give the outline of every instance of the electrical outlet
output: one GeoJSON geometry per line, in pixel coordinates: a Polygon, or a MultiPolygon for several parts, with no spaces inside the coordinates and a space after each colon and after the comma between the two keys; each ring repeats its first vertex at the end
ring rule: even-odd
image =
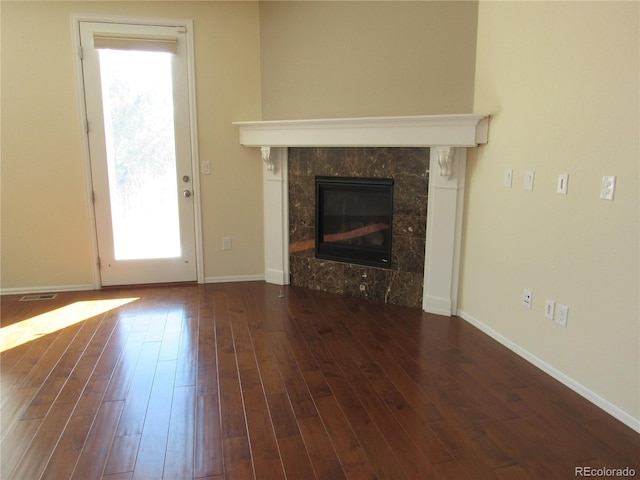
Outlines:
{"type": "Polygon", "coordinates": [[[565,328],[567,327],[568,315],[568,307],[564,305],[558,303],[557,307],[557,311],[555,321],[557,324],[565,328]]]}
{"type": "Polygon", "coordinates": [[[555,302],[552,300],[546,300],[545,305],[545,317],[551,320],[555,319],[554,318],[555,302]]]}
{"type": "Polygon", "coordinates": [[[615,191],[616,181],[616,176],[603,176],[602,178],[600,198],[607,200],[613,200],[615,191]]]}
{"type": "Polygon", "coordinates": [[[232,248],[232,244],[231,237],[223,237],[222,239],[223,243],[223,247],[222,245],[223,250],[231,250],[232,248]]]}
{"type": "Polygon", "coordinates": [[[527,309],[531,309],[532,307],[532,294],[531,290],[525,289],[523,293],[523,307],[527,309]]]}

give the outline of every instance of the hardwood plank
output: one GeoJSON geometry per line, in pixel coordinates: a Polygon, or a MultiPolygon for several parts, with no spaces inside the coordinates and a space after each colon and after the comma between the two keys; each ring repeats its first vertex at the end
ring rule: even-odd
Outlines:
{"type": "Polygon", "coordinates": [[[206,395],[198,395],[196,399],[195,426],[194,455],[194,478],[216,475],[221,475],[223,472],[223,448],[220,409],[220,403],[217,395],[213,394],[206,395]]]}
{"type": "Polygon", "coordinates": [[[159,355],[159,361],[173,360],[177,360],[180,349],[180,341],[183,325],[185,321],[183,309],[176,307],[169,310],[167,317],[159,355]]]}
{"type": "Polygon", "coordinates": [[[146,332],[145,342],[161,342],[164,336],[168,314],[167,310],[157,303],[154,311],[150,314],[149,327],[146,332]]]}
{"type": "Polygon", "coordinates": [[[109,475],[104,475],[103,474],[102,479],[107,480],[131,480],[133,476],[133,472],[126,472],[124,473],[115,474],[109,475]]]}
{"type": "Polygon", "coordinates": [[[223,439],[224,463],[225,467],[224,472],[224,476],[225,480],[250,480],[256,478],[253,470],[251,458],[251,452],[248,440],[246,436],[238,436],[236,437],[223,439]]]}
{"type": "MultiPolygon", "coordinates": [[[[197,357],[193,355],[197,360],[196,365],[186,364],[187,373],[195,373],[194,379],[198,395],[206,395],[218,392],[217,358],[216,333],[216,320],[214,317],[213,310],[207,305],[201,305],[198,320],[198,340],[196,344],[194,352],[197,352],[197,357]]],[[[189,382],[180,381],[180,385],[182,385],[189,382]]],[[[230,339],[225,338],[224,341],[229,343],[230,339]]],[[[221,312],[220,315],[226,315],[226,312],[221,312]]],[[[191,352],[187,352],[187,355],[191,356],[191,352]]]]}
{"type": "Polygon", "coordinates": [[[7,398],[0,412],[0,429],[1,441],[3,442],[13,429],[18,421],[22,418],[24,412],[30,404],[38,391],[37,387],[22,389],[15,388],[10,393],[4,388],[1,390],[3,398],[6,394],[7,398]]]}
{"type": "MultiPolygon", "coordinates": [[[[361,343],[367,336],[356,320],[344,323],[344,329],[340,329],[340,338],[334,348],[336,360],[353,385],[359,388],[361,400],[370,404],[368,409],[375,419],[388,420],[390,413],[406,433],[410,440],[401,438],[396,439],[398,445],[412,443],[421,451],[417,458],[424,454],[427,463],[440,463],[451,459],[452,457],[428,426],[431,416],[425,414],[433,406],[425,397],[421,403],[424,409],[415,410],[392,383],[398,380],[394,375],[387,376],[378,362],[370,355],[371,351],[386,363],[389,359],[379,355],[382,349],[376,345],[372,348],[370,343],[367,348],[361,343]],[[388,409],[382,408],[384,403],[388,409]]],[[[385,428],[391,432],[397,427],[389,425],[385,428]]],[[[404,447],[401,453],[406,453],[404,447]]],[[[400,431],[399,435],[404,436],[400,431]]]]}
{"type": "MultiPolygon", "coordinates": [[[[109,375],[110,380],[108,388],[105,394],[105,401],[114,401],[123,400],[127,397],[144,343],[145,332],[134,332],[129,335],[120,354],[113,373],[109,375]]],[[[100,375],[102,377],[107,375],[100,375]]]]}
{"type": "Polygon", "coordinates": [[[42,422],[38,431],[25,451],[17,468],[13,472],[12,477],[19,479],[24,479],[39,478],[43,472],[56,446],[74,406],[73,404],[65,403],[53,405],[50,413],[42,422]]]}
{"type": "Polygon", "coordinates": [[[100,477],[103,473],[113,441],[117,424],[124,407],[124,401],[117,401],[115,402],[106,402],[102,403],[98,411],[94,422],[90,430],[73,472],[71,478],[80,480],[100,477]]]}
{"type": "MultiPolygon", "coordinates": [[[[273,428],[277,441],[284,470],[287,478],[314,478],[313,469],[307,448],[300,432],[293,410],[286,394],[267,395],[267,405],[273,428]]],[[[334,453],[335,464],[340,465],[334,453]]]]}
{"type": "Polygon", "coordinates": [[[349,385],[348,381],[343,378],[330,378],[328,383],[354,432],[376,473],[379,478],[397,479],[408,478],[400,462],[370,417],[349,385]]]}
{"type": "Polygon", "coordinates": [[[100,330],[96,335],[87,349],[86,353],[89,355],[99,355],[98,361],[91,375],[90,380],[109,380],[112,376],[125,345],[129,335],[130,324],[129,326],[125,319],[109,315],[110,322],[103,323],[100,330]],[[108,328],[109,324],[112,326],[110,332],[108,328]]]}
{"type": "MultiPolygon", "coordinates": [[[[195,386],[186,386],[175,388],[172,403],[166,453],[164,459],[164,467],[163,478],[168,480],[177,479],[186,479],[194,477],[194,447],[196,427],[194,414],[196,410],[195,401],[195,386]]],[[[205,426],[209,432],[215,428],[211,421],[206,415],[199,419],[200,425],[205,426]]],[[[200,473],[209,469],[202,468],[203,460],[202,450],[198,457],[197,462],[200,467],[200,473]]],[[[199,438],[199,445],[212,444],[203,438],[199,438]]],[[[221,444],[218,445],[218,455],[213,458],[221,458],[221,444]]],[[[199,407],[198,412],[203,413],[203,406],[199,407]]],[[[219,426],[219,417],[212,420],[217,421],[219,426]]],[[[218,428],[218,438],[221,436],[218,428]]],[[[218,411],[217,407],[214,412],[218,411]]]]}
{"type": "Polygon", "coordinates": [[[237,366],[239,371],[256,369],[256,358],[247,322],[247,318],[241,298],[236,289],[231,289],[227,294],[227,304],[229,315],[237,366]]]}
{"type": "Polygon", "coordinates": [[[218,380],[219,384],[222,434],[223,438],[246,436],[247,429],[237,366],[233,337],[226,299],[223,294],[214,293],[215,322],[218,362],[218,380]]]}
{"type": "Polygon", "coordinates": [[[22,415],[20,419],[39,418],[44,418],[48,412],[59,393],[66,382],[66,378],[52,378],[41,386],[29,405],[22,415]]]}
{"type": "MultiPolygon", "coordinates": [[[[298,422],[303,440],[311,462],[315,477],[321,479],[333,479],[338,480],[347,478],[344,471],[338,454],[334,448],[333,444],[322,422],[319,417],[308,417],[299,420],[298,422]]],[[[364,459],[364,455],[357,452],[353,452],[349,454],[341,454],[342,458],[351,474],[349,478],[373,478],[373,471],[364,459]],[[362,464],[366,468],[360,468],[362,464]]],[[[311,476],[307,477],[293,477],[296,478],[312,478],[311,476]]]]}
{"type": "MultiPolygon", "coordinates": [[[[314,396],[314,400],[331,443],[334,447],[347,478],[352,479],[367,479],[378,478],[377,472],[355,434],[336,399],[331,394],[321,396],[314,396]]],[[[298,420],[305,441],[310,437],[321,435],[322,431],[317,423],[309,421],[313,416],[298,420]]],[[[314,466],[321,465],[320,461],[315,461],[314,466]]],[[[326,445],[324,448],[326,457],[326,445]]]]}
{"type": "Polygon", "coordinates": [[[457,463],[467,475],[476,480],[494,480],[498,478],[494,469],[495,464],[491,466],[483,454],[485,449],[478,444],[486,440],[486,434],[474,433],[473,436],[468,435],[464,428],[455,422],[445,418],[436,421],[430,422],[429,426],[436,434],[440,440],[451,454],[457,463]]]}
{"type": "Polygon", "coordinates": [[[144,425],[133,476],[134,479],[162,478],[163,472],[163,462],[158,460],[165,458],[166,454],[171,410],[173,398],[176,361],[158,361],[156,371],[145,417],[144,425]]]}
{"type": "MultiPolygon", "coordinates": [[[[35,365],[49,348],[60,332],[55,332],[51,334],[34,340],[26,345],[27,349],[24,353],[9,371],[7,376],[12,379],[13,382],[17,382],[18,386],[23,386],[26,380],[27,374],[33,369],[35,365]]],[[[5,374],[3,371],[3,377],[5,374]]]]}
{"type": "Polygon", "coordinates": [[[192,386],[196,384],[199,334],[198,327],[198,319],[196,315],[195,317],[186,317],[183,321],[177,355],[177,370],[175,383],[177,387],[188,386],[192,386]]]}
{"type": "Polygon", "coordinates": [[[121,436],[141,434],[143,427],[153,382],[160,345],[159,341],[151,343],[144,343],[131,381],[131,386],[127,395],[116,432],[116,436],[121,436]]]}
{"type": "Polygon", "coordinates": [[[140,434],[134,435],[116,436],[113,441],[106,464],[104,472],[105,476],[120,474],[128,474],[132,476],[135,465],[141,438],[140,434]]]}
{"type": "MultiPolygon", "coordinates": [[[[357,397],[364,410],[378,428],[393,452],[400,462],[401,468],[409,478],[421,478],[426,479],[436,477],[429,461],[417,447],[414,443],[414,439],[408,435],[403,427],[395,418],[384,401],[379,397],[363,374],[359,366],[348,356],[349,346],[345,345],[336,345],[334,356],[345,374],[345,379],[349,382],[351,389],[357,397]]],[[[420,419],[417,415],[409,420],[409,423],[419,423],[420,419]]]]}
{"type": "Polygon", "coordinates": [[[306,385],[304,379],[296,361],[290,349],[285,336],[280,332],[269,332],[269,337],[274,355],[278,363],[278,367],[297,418],[302,418],[319,415],[306,385]]]}
{"type": "Polygon", "coordinates": [[[473,480],[473,477],[469,476],[461,466],[454,460],[449,461],[441,462],[433,464],[433,468],[436,473],[441,480],[473,480]]]}
{"type": "Polygon", "coordinates": [[[28,447],[42,423],[41,418],[22,420],[18,421],[2,443],[0,450],[0,471],[7,479],[15,468],[21,465],[20,461],[24,452],[28,447]]]}
{"type": "Polygon", "coordinates": [[[279,450],[265,397],[263,393],[259,375],[256,368],[244,368],[240,370],[240,375],[249,439],[252,455],[253,467],[257,478],[281,479],[285,478],[283,467],[279,450]]]}
{"type": "Polygon", "coordinates": [[[501,480],[533,480],[538,477],[531,476],[522,466],[518,465],[513,465],[498,469],[496,472],[501,480]]]}
{"type": "Polygon", "coordinates": [[[81,328],[81,324],[75,324],[60,331],[52,340],[47,348],[24,379],[21,386],[25,388],[32,386],[41,386],[60,361],[61,357],[67,349],[81,328]]]}
{"type": "Polygon", "coordinates": [[[95,380],[89,380],[86,385],[76,405],[73,415],[76,416],[83,416],[96,415],[99,409],[108,385],[108,380],[97,379],[95,380]]]}
{"type": "Polygon", "coordinates": [[[91,415],[83,416],[71,416],[68,421],[63,433],[52,454],[41,477],[42,480],[56,480],[70,478],[95,417],[91,415]]]}

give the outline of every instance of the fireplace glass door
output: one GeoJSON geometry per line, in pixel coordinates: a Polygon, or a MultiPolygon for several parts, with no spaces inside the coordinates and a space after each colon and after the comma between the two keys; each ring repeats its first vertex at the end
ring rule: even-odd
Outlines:
{"type": "Polygon", "coordinates": [[[387,268],[391,267],[393,197],[393,179],[329,177],[316,177],[316,258],[387,268]]]}

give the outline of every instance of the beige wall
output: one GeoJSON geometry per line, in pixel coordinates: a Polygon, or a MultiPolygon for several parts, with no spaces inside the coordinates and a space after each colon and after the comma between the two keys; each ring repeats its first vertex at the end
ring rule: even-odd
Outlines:
{"type": "Polygon", "coordinates": [[[472,108],[477,2],[270,2],[260,4],[263,115],[265,120],[449,113],[466,113],[472,108]]]}
{"type": "Polygon", "coordinates": [[[82,145],[72,44],[71,13],[183,18],[194,19],[199,148],[200,160],[211,160],[213,175],[201,177],[205,276],[211,278],[262,274],[261,165],[259,153],[238,146],[237,129],[230,124],[235,120],[260,118],[259,21],[257,2],[19,2],[3,1],[1,6],[2,48],[1,96],[2,122],[2,289],[84,285],[93,283],[91,234],[83,169],[82,145]],[[222,252],[221,236],[233,236],[233,250],[222,252]]]}
{"type": "Polygon", "coordinates": [[[213,175],[202,177],[206,277],[262,274],[261,167],[258,152],[240,147],[231,121],[263,119],[477,112],[492,114],[488,144],[470,153],[460,306],[463,312],[635,418],[640,418],[639,346],[638,117],[638,2],[481,2],[480,6],[457,2],[321,2],[141,2],[17,2],[2,2],[2,10],[2,288],[91,283],[91,248],[71,46],[70,12],[194,18],[195,28],[200,160],[212,160],[213,175]],[[569,306],[569,325],[564,330],[543,317],[546,297],[569,306]],[[613,203],[598,199],[601,176],[618,175],[618,188],[613,203]],[[570,173],[568,196],[554,193],[558,173],[570,173]],[[522,190],[524,170],[536,171],[534,192],[522,190]],[[533,289],[533,310],[521,308],[522,289],[533,289]],[[502,188],[503,169],[514,168],[514,188],[502,188]],[[234,237],[234,250],[223,253],[219,247],[223,234],[234,237]]]}
{"type": "Polygon", "coordinates": [[[470,153],[460,306],[463,311],[635,418],[640,420],[639,205],[639,3],[633,2],[480,2],[479,12],[474,111],[492,114],[488,144],[470,153]],[[546,298],[569,306],[568,327],[562,329],[543,316],[546,298]],[[602,175],[616,175],[618,182],[614,202],[598,198],[602,175]],[[559,173],[570,174],[567,196],[555,193],[559,173]],[[534,192],[523,191],[524,170],[535,170],[534,192]],[[533,310],[521,308],[523,288],[533,290],[533,310]],[[502,188],[504,169],[514,168],[513,189],[502,188]]]}

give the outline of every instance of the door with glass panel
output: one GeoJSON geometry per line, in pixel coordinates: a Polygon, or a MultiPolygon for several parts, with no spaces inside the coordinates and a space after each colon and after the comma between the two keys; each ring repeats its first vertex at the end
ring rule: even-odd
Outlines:
{"type": "Polygon", "coordinates": [[[95,218],[101,281],[103,286],[116,285],[196,281],[197,275],[187,56],[185,50],[185,35],[180,27],[128,25],[108,23],[80,22],[83,76],[95,218]]]}

